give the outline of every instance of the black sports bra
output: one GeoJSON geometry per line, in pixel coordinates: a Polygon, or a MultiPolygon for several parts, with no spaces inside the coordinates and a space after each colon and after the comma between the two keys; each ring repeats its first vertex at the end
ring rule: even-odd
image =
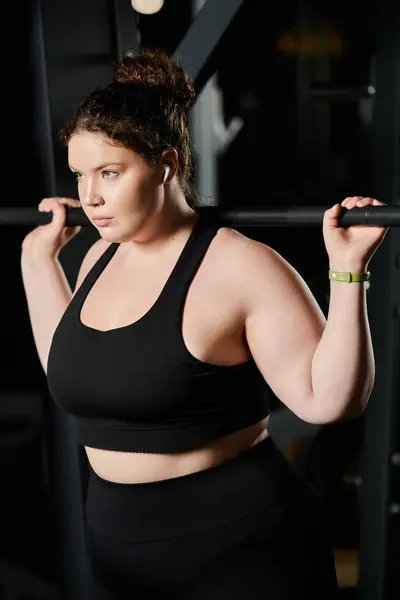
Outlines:
{"type": "Polygon", "coordinates": [[[110,450],[140,452],[176,452],[194,449],[262,420],[268,415],[267,386],[253,359],[233,366],[219,366],[202,362],[191,355],[184,343],[181,331],[183,307],[190,284],[207,249],[221,225],[200,216],[157,300],[144,316],[130,325],[106,331],[100,331],[84,325],[80,319],[82,305],[92,286],[115,254],[119,244],[112,243],[92,268],[69,304],[54,334],[49,354],[47,373],[49,391],[57,404],[74,417],[79,444],[110,450]]]}

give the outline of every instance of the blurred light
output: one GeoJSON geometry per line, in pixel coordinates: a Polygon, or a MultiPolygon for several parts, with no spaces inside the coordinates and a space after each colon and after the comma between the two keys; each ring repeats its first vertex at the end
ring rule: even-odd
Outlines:
{"type": "Polygon", "coordinates": [[[154,14],[158,12],[162,7],[164,3],[164,0],[131,0],[131,4],[133,9],[140,13],[149,15],[150,14],[154,14]]]}
{"type": "Polygon", "coordinates": [[[277,40],[277,48],[280,53],[289,56],[340,56],[343,52],[344,43],[339,33],[332,30],[322,29],[318,31],[297,30],[297,31],[288,30],[281,32],[277,40]]]}

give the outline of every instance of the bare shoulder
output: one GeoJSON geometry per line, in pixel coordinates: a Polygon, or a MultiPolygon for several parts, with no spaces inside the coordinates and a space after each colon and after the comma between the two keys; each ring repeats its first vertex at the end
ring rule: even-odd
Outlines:
{"type": "Polygon", "coordinates": [[[237,277],[243,274],[243,281],[252,277],[261,271],[264,272],[266,267],[271,268],[276,267],[279,260],[285,261],[273,248],[263,243],[248,237],[233,228],[223,227],[218,230],[216,249],[216,253],[222,258],[221,261],[223,268],[233,268],[237,277]]]}
{"type": "Polygon", "coordinates": [[[85,278],[94,265],[100,258],[111,244],[111,242],[106,241],[101,238],[99,238],[95,243],[90,246],[83,259],[79,270],[77,279],[74,291],[74,295],[75,294],[85,278]]]}
{"type": "Polygon", "coordinates": [[[228,227],[221,227],[218,231],[219,244],[230,254],[226,255],[235,260],[236,262],[240,257],[243,264],[247,263],[254,264],[254,260],[256,257],[263,258],[261,257],[270,258],[275,252],[271,247],[263,243],[248,237],[244,235],[235,229],[228,227]]]}
{"type": "Polygon", "coordinates": [[[264,304],[269,301],[282,300],[282,294],[288,297],[294,294],[307,293],[308,289],[306,283],[296,269],[278,252],[270,246],[257,240],[252,239],[232,228],[224,227],[218,231],[218,243],[217,254],[224,257],[220,263],[227,275],[234,278],[236,290],[249,310],[253,302],[257,302],[261,299],[264,304]]]}

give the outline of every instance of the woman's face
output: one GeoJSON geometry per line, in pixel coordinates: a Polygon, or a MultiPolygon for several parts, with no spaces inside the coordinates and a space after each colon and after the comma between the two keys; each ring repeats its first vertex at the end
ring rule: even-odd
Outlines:
{"type": "Polygon", "coordinates": [[[78,193],[82,208],[89,219],[97,228],[102,238],[111,242],[122,242],[131,241],[149,219],[161,210],[163,198],[162,189],[162,174],[159,169],[152,167],[133,151],[124,147],[114,146],[109,138],[103,133],[80,132],[72,135],[68,145],[68,159],[70,168],[75,175],[78,183],[78,193]],[[112,217],[110,221],[103,226],[95,221],[93,217],[112,217]]]}

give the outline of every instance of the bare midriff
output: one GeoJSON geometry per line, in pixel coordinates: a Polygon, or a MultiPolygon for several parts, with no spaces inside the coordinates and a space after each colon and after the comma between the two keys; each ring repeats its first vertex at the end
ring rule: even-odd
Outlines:
{"type": "Polygon", "coordinates": [[[93,469],[101,478],[118,483],[143,483],[157,481],[181,476],[196,472],[216,466],[238,455],[269,436],[266,428],[269,417],[251,426],[219,439],[206,446],[193,450],[177,453],[145,453],[112,451],[88,447],[85,448],[88,458],[93,469]]]}

